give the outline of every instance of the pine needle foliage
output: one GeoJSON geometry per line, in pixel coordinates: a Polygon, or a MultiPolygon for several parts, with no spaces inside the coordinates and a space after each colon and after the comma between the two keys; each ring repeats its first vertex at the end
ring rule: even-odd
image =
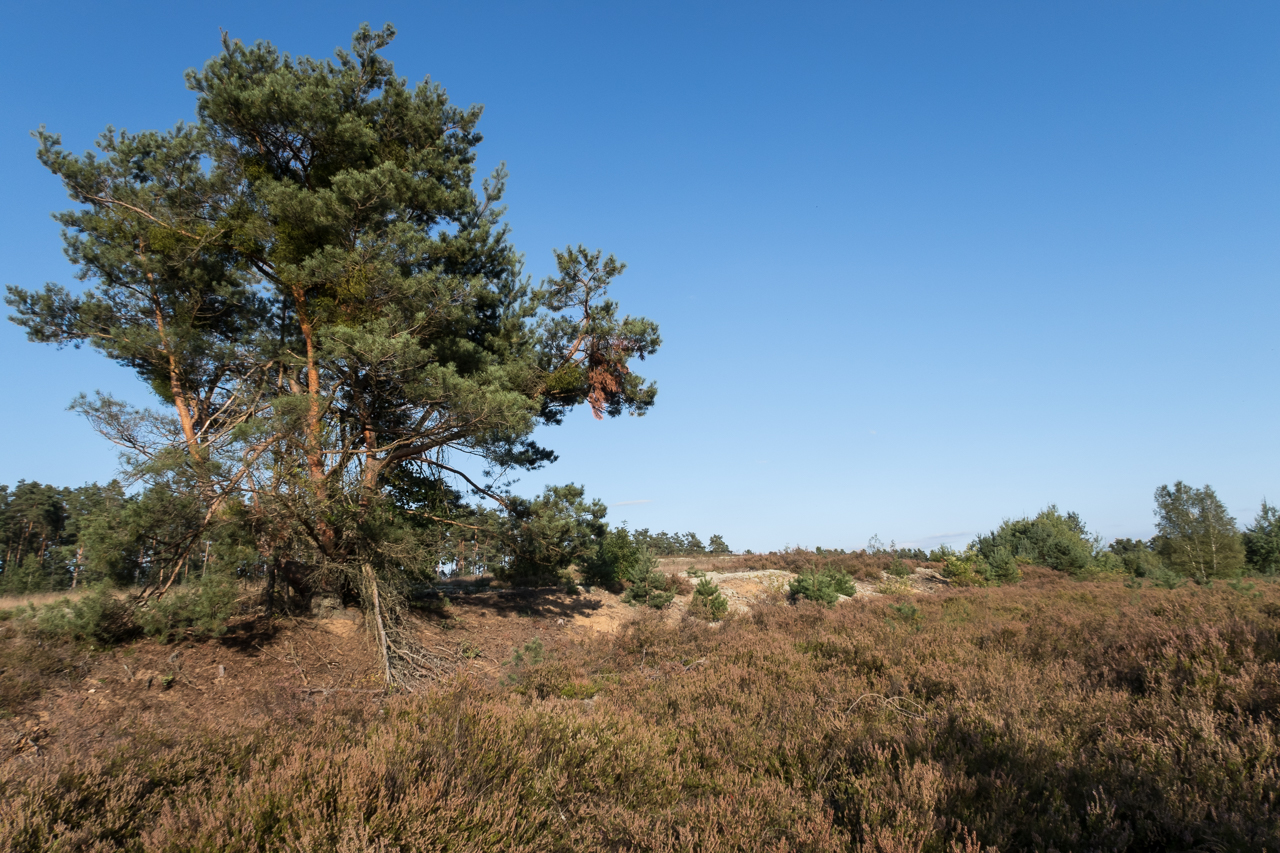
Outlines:
{"type": "Polygon", "coordinates": [[[670,577],[657,569],[657,560],[645,549],[641,549],[638,560],[629,569],[626,577],[627,587],[622,596],[623,601],[633,606],[642,605],[657,609],[665,608],[675,597],[674,583],[670,577]]]}
{"type": "Polygon", "coordinates": [[[135,621],[144,633],[166,643],[180,637],[209,638],[222,636],[227,630],[227,621],[236,609],[237,591],[234,579],[217,575],[191,587],[181,587],[167,595],[153,600],[134,614],[135,621]]]}
{"type": "Polygon", "coordinates": [[[1243,535],[1246,563],[1249,571],[1265,575],[1273,575],[1280,574],[1280,509],[1264,500],[1253,524],[1244,531],[1243,535]]]}
{"type": "Polygon", "coordinates": [[[35,615],[36,625],[40,633],[48,636],[69,638],[105,645],[125,640],[137,635],[138,627],[128,605],[107,582],[99,582],[93,586],[89,593],[75,600],[67,598],[41,607],[35,615]]]}
{"type": "Polygon", "coordinates": [[[74,405],[99,431],[124,448],[126,475],[184,498],[195,518],[157,565],[148,594],[160,597],[220,528],[235,528],[268,567],[268,591],[285,582],[303,598],[353,597],[370,614],[388,681],[408,685],[417,679],[413,649],[399,647],[402,590],[411,580],[430,580],[456,531],[502,542],[508,553],[496,566],[514,582],[543,583],[583,557],[604,510],[567,485],[528,501],[510,493],[511,472],[538,468],[556,459],[532,434],[584,406],[598,419],[649,411],[657,390],[632,369],[661,345],[656,323],[623,314],[609,293],[626,265],[599,250],[570,246],[553,252],[557,273],[536,285],[526,275],[504,219],[505,167],[477,175],[480,106],[460,107],[431,79],[412,86],[383,55],[397,33],[363,25],[331,62],[292,56],[263,41],[250,46],[225,35],[220,54],[186,76],[198,121],[165,131],[134,134],[107,128],[95,154],[70,154],[57,134],[40,129],[38,159],[62,181],[78,208],[58,214],[68,254],[87,286],[79,293],[51,283],[39,291],[9,287],[7,301],[32,342],[91,347],[136,373],[154,392],[159,409],[141,409],[101,394],[74,405]]]}
{"type": "Polygon", "coordinates": [[[852,578],[845,572],[832,568],[821,570],[811,569],[800,574],[789,582],[789,592],[793,600],[802,598],[830,605],[836,604],[840,596],[856,596],[856,587],[852,578]]]}
{"type": "Polygon", "coordinates": [[[688,611],[693,615],[711,621],[719,621],[728,613],[728,602],[721,593],[719,586],[709,579],[704,577],[697,584],[692,595],[688,611]]]}
{"type": "Polygon", "coordinates": [[[976,571],[987,581],[993,583],[1015,583],[1020,579],[1019,560],[1032,564],[1046,566],[1075,576],[1085,576],[1094,566],[1095,543],[1090,539],[1084,523],[1075,512],[1061,513],[1055,505],[1051,505],[1033,518],[1005,520],[998,529],[978,538],[973,545],[975,552],[986,563],[976,571]]]}

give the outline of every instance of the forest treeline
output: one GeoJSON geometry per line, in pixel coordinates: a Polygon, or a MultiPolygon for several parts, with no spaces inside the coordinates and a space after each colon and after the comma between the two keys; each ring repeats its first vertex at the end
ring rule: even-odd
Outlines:
{"type": "Polygon", "coordinates": [[[876,536],[862,551],[850,552],[838,548],[792,549],[779,553],[741,557],[739,569],[784,569],[799,575],[791,584],[792,597],[834,603],[839,595],[853,595],[853,580],[877,580],[886,575],[904,578],[914,571],[913,564],[932,563],[955,586],[995,586],[1020,582],[1024,566],[1045,566],[1082,581],[1105,576],[1129,578],[1130,585],[1154,584],[1174,588],[1190,581],[1207,586],[1219,578],[1232,582],[1246,575],[1273,576],[1280,574],[1280,510],[1264,500],[1252,523],[1242,530],[1209,484],[1199,489],[1180,482],[1155,490],[1156,534],[1147,540],[1120,538],[1107,542],[1090,532],[1077,512],[1062,512],[1052,504],[1034,516],[1004,520],[996,529],[978,536],[961,551],[944,545],[927,552],[919,547],[884,546],[876,536]]]}
{"type": "Polygon", "coordinates": [[[732,551],[721,535],[711,535],[706,546],[694,532],[671,534],[665,532],[651,533],[646,527],[630,533],[632,540],[639,547],[647,550],[655,557],[728,554],[732,551]]]}
{"type": "Polygon", "coordinates": [[[94,483],[77,488],[58,487],[20,480],[13,488],[0,484],[0,548],[3,552],[3,562],[0,566],[0,592],[8,595],[69,589],[85,583],[106,580],[119,584],[137,581],[140,567],[147,556],[144,550],[126,549],[120,535],[129,501],[117,480],[103,486],[94,483]]]}
{"type": "Polygon", "coordinates": [[[1234,579],[1246,574],[1273,575],[1280,573],[1280,512],[1264,499],[1253,523],[1242,530],[1209,484],[1197,489],[1178,480],[1173,486],[1161,485],[1155,492],[1156,534],[1148,540],[1118,538],[1104,545],[1102,538],[1091,534],[1076,512],[1061,513],[1053,504],[1033,517],[1005,520],[997,529],[976,538],[962,553],[944,546],[931,552],[928,559],[945,564],[947,575],[963,583],[1011,583],[1021,579],[1021,565],[1043,565],[1082,579],[1102,574],[1122,575],[1165,585],[1176,585],[1189,579],[1206,585],[1216,579],[1234,579]]]}
{"type": "Polygon", "coordinates": [[[0,547],[4,557],[0,567],[0,594],[14,595],[75,589],[83,585],[144,586],[155,581],[162,566],[167,566],[178,549],[190,550],[194,555],[175,582],[179,585],[206,576],[210,565],[220,560],[225,574],[235,578],[262,574],[262,560],[224,537],[199,540],[201,528],[197,501],[156,487],[128,495],[119,481],[68,488],[20,480],[13,488],[0,484],[0,547]]]}
{"type": "MultiPolygon", "coordinates": [[[[114,586],[146,586],[179,549],[194,553],[177,585],[207,577],[211,567],[219,576],[263,580],[270,569],[252,545],[224,535],[195,541],[207,529],[201,522],[198,501],[158,488],[127,495],[119,481],[71,488],[21,481],[14,486],[0,485],[0,595],[58,591],[101,582],[114,586]]],[[[1050,506],[1033,517],[1006,519],[998,528],[978,537],[964,549],[884,546],[875,538],[862,553],[943,565],[944,574],[958,584],[1002,584],[1020,581],[1022,565],[1041,565],[1081,578],[1104,574],[1123,575],[1162,584],[1280,574],[1280,509],[1264,500],[1252,523],[1241,529],[1211,487],[1195,488],[1180,482],[1155,490],[1157,534],[1147,540],[1119,538],[1107,543],[1090,532],[1079,515],[1050,506]]],[[[618,576],[617,564],[634,562],[640,552],[653,557],[727,555],[733,553],[722,535],[711,535],[706,543],[696,534],[609,527],[600,512],[586,523],[576,516],[562,519],[557,534],[564,543],[572,543],[572,564],[593,578],[618,576]]],[[[491,534],[495,528],[476,524],[453,528],[440,537],[430,558],[437,576],[490,574],[520,582],[509,569],[520,558],[518,541],[491,534]]],[[[804,563],[837,568],[846,550],[818,547],[804,563]]]]}
{"type": "MultiPolygon", "coordinates": [[[[20,480],[14,487],[0,484],[0,594],[12,595],[69,590],[86,584],[105,583],[116,587],[148,585],[177,550],[185,548],[195,555],[177,581],[178,585],[206,577],[211,567],[218,575],[244,579],[264,579],[268,567],[255,549],[238,546],[236,539],[218,535],[195,541],[204,529],[194,501],[160,488],[127,495],[120,481],[71,488],[20,480]]],[[[437,575],[501,573],[517,556],[500,536],[486,536],[479,525],[455,528],[439,540],[434,555],[437,575]]],[[[706,544],[693,532],[673,534],[644,528],[629,533],[620,529],[634,547],[657,557],[731,554],[729,547],[721,535],[711,535],[706,544]]],[[[606,523],[575,530],[569,538],[583,541],[575,556],[581,563],[596,559],[601,544],[610,531],[606,523]]]]}

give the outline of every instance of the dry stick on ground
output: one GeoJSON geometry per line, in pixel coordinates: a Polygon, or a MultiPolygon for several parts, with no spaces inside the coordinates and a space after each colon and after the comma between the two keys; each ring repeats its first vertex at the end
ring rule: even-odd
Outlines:
{"type": "Polygon", "coordinates": [[[426,654],[427,650],[416,643],[406,643],[396,647],[397,654],[411,661],[416,661],[420,665],[415,674],[424,678],[433,679],[452,670],[457,668],[457,658],[450,653],[450,658],[441,658],[426,654]]]}
{"type": "MultiPolygon", "coordinates": [[[[310,639],[308,635],[309,631],[302,631],[301,635],[304,641],[328,668],[341,667],[338,663],[329,659],[324,652],[315,645],[310,639]]],[[[296,620],[294,624],[298,624],[296,620]]]]}
{"type": "MultiPolygon", "coordinates": [[[[298,670],[303,679],[305,684],[309,683],[307,676],[296,660],[296,655],[291,659],[282,658],[268,651],[258,644],[254,642],[254,647],[265,654],[275,659],[285,663],[292,663],[298,670]]],[[[290,644],[292,653],[292,644],[290,644]]]]}
{"type": "Polygon", "coordinates": [[[909,702],[922,710],[927,710],[923,705],[912,699],[905,697],[886,697],[881,694],[869,693],[861,696],[846,709],[844,713],[852,712],[864,699],[878,699],[880,706],[910,718],[923,720],[928,718],[924,715],[911,712],[899,707],[896,703],[903,701],[909,702]]]}
{"type": "Polygon", "coordinates": [[[297,654],[292,642],[291,640],[288,645],[290,656],[290,660],[298,670],[303,680],[305,685],[309,684],[309,680],[305,672],[297,661],[297,654]]]}

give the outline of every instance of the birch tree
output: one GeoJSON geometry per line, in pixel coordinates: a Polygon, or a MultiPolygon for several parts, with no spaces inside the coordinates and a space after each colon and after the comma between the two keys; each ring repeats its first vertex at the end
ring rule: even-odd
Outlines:
{"type": "Polygon", "coordinates": [[[1163,485],[1157,489],[1155,495],[1157,526],[1155,550],[1170,568],[1203,583],[1212,578],[1238,576],[1244,564],[1244,550],[1236,522],[1209,485],[1196,489],[1178,480],[1172,487],[1163,485]]]}

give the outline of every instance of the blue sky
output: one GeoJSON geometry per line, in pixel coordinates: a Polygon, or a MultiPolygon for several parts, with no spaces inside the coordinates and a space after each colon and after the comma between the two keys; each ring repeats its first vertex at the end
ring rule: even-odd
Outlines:
{"type": "MultiPolygon", "coordinates": [[[[0,283],[33,287],[47,281],[76,284],[49,213],[69,206],[58,182],[38,165],[29,132],[43,123],[80,151],[108,124],[140,131],[194,118],[181,73],[217,53],[220,28],[245,41],[267,39],[293,54],[330,55],[362,21],[395,23],[401,34],[387,52],[403,77],[441,81],[455,102],[485,104],[481,169],[507,162],[512,234],[535,278],[552,272],[552,247],[581,242],[628,262],[615,294],[626,310],[660,322],[665,346],[640,372],[659,381],[659,401],[650,416],[595,423],[586,412],[543,436],[562,460],[519,484],[528,493],[548,482],[579,482],[633,527],[723,534],[735,549],[797,545],[859,548],[875,533],[885,542],[954,543],[1051,503],[1076,511],[1103,537],[1151,535],[1153,490],[1164,482],[1210,483],[1244,525],[1265,496],[1280,500],[1277,327],[1280,313],[1280,5],[1259,3],[845,3],[837,4],[573,3],[112,3],[21,4],[6,10],[0,138],[0,283]]],[[[101,388],[146,403],[146,388],[98,354],[29,345],[16,325],[0,325],[0,392],[10,411],[0,424],[0,483],[24,478],[69,485],[112,477],[115,454],[65,407],[76,393],[101,388]]]]}

